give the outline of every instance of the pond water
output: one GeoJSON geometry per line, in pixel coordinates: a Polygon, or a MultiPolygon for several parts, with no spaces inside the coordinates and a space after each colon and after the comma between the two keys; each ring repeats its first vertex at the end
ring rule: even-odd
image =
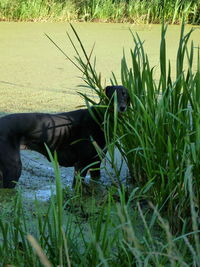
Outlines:
{"type": "MultiPolygon", "coordinates": [[[[46,33],[72,58],[75,54],[66,34],[67,30],[72,38],[74,36],[69,24],[65,23],[28,23],[0,22],[0,53],[1,57],[0,72],[0,90],[1,94],[0,105],[0,112],[46,111],[59,111],[68,110],[74,108],[83,101],[77,96],[76,91],[82,90],[78,86],[84,82],[80,79],[81,74],[47,38],[44,33],[46,33]]],[[[88,52],[89,52],[95,42],[95,48],[94,53],[97,58],[97,70],[102,73],[102,80],[108,85],[112,70],[119,80],[120,76],[120,63],[124,49],[128,57],[129,55],[129,49],[133,47],[133,41],[130,33],[130,29],[135,33],[137,32],[142,40],[144,40],[144,46],[150,60],[151,66],[155,66],[155,72],[158,73],[159,61],[159,50],[161,25],[145,25],[139,26],[126,24],[98,23],[73,23],[88,52]]],[[[174,25],[168,27],[167,38],[167,56],[171,59],[173,68],[176,58],[176,53],[180,31],[180,26],[174,25]]],[[[197,46],[200,42],[199,26],[197,30],[192,34],[192,38],[197,46]]],[[[190,30],[191,26],[186,26],[186,31],[190,30]]]]}
{"type": "MultiPolygon", "coordinates": [[[[75,53],[66,34],[67,30],[75,41],[75,39],[69,24],[65,23],[26,23],[0,22],[0,92],[1,96],[0,101],[0,113],[22,112],[29,111],[47,111],[52,112],[67,111],[75,108],[84,102],[75,92],[85,89],[77,86],[83,84],[81,78],[81,74],[47,38],[44,33],[46,33],[72,58],[75,53]]],[[[95,43],[95,48],[94,53],[97,57],[97,69],[102,75],[103,81],[108,85],[112,70],[120,81],[120,63],[122,56],[123,48],[128,57],[130,48],[133,48],[133,41],[130,33],[130,29],[135,33],[137,32],[141,39],[145,41],[144,46],[150,60],[151,66],[155,66],[155,78],[158,75],[160,35],[161,25],[153,25],[139,26],[126,24],[86,23],[72,23],[79,34],[88,52],[92,49],[93,44],[95,43]]],[[[20,186],[26,189],[24,194],[34,197],[35,193],[39,197],[47,199],[53,189],[50,185],[54,183],[54,179],[53,170],[50,164],[38,154],[33,154],[29,152],[22,153],[23,167],[24,165],[22,176],[20,179],[20,186]]],[[[180,26],[169,26],[167,34],[167,55],[174,67],[180,32],[180,26]]],[[[73,176],[73,168],[61,169],[61,175],[66,184],[70,184],[73,176]]],[[[197,47],[200,43],[199,26],[191,36],[197,47]]],[[[127,174],[125,164],[122,176],[127,174]]],[[[186,31],[190,30],[191,26],[186,26],[186,31]]],[[[104,173],[104,179],[108,176],[104,173]]]]}

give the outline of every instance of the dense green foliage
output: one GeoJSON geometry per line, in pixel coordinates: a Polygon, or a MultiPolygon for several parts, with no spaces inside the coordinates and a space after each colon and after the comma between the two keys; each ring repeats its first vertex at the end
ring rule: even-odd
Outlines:
{"type": "Polygon", "coordinates": [[[200,24],[200,2],[197,0],[145,0],[73,0],[0,0],[0,20],[39,21],[67,21],[76,20],[91,21],[96,20],[107,21],[139,23],[161,23],[164,14],[165,21],[172,23],[179,23],[184,14],[187,23],[200,24]]]}
{"type": "Polygon", "coordinates": [[[165,38],[167,27],[162,30],[160,49],[160,78],[157,83],[153,78],[153,68],[151,68],[147,56],[144,51],[141,41],[138,36],[133,36],[136,45],[134,50],[131,51],[132,59],[132,66],[127,66],[125,55],[122,61],[122,83],[130,89],[132,108],[128,116],[128,120],[124,121],[122,130],[123,138],[121,138],[122,150],[127,160],[133,181],[139,186],[146,185],[148,180],[149,196],[159,205],[165,207],[165,213],[167,213],[172,226],[176,229],[183,225],[189,226],[191,222],[189,215],[190,204],[188,200],[190,192],[190,186],[192,186],[195,193],[195,200],[197,207],[200,202],[200,148],[199,144],[200,140],[199,136],[200,130],[200,100],[199,96],[200,86],[200,55],[198,47],[194,48],[193,42],[188,49],[188,43],[192,30],[186,34],[182,25],[179,46],[177,50],[176,67],[176,75],[173,81],[171,74],[171,65],[166,58],[166,47],[165,38]],[[195,57],[195,65],[192,63],[195,57]],[[187,67],[183,64],[187,62],[187,67]]]}

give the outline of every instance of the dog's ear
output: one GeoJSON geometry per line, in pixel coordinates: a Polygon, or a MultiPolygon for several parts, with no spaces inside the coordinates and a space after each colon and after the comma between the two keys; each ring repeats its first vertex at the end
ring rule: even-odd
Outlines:
{"type": "Polygon", "coordinates": [[[108,98],[111,99],[116,89],[115,86],[107,86],[105,89],[105,93],[108,98]]]}

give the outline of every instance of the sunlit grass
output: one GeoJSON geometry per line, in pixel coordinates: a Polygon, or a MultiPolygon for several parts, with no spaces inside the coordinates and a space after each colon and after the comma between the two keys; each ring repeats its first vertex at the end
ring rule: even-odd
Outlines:
{"type": "Polygon", "coordinates": [[[163,14],[166,21],[173,24],[175,23],[179,23],[184,15],[186,19],[186,22],[196,24],[200,23],[199,18],[200,6],[198,0],[189,1],[191,0],[182,1],[178,0],[174,1],[172,0],[168,1],[164,0],[137,0],[133,1],[117,0],[89,0],[91,1],[75,0],[66,1],[62,0],[54,0],[50,1],[46,0],[29,0],[25,1],[21,0],[2,0],[0,3],[0,20],[7,20],[32,21],[70,21],[74,20],[93,21],[99,20],[104,21],[126,22],[141,23],[162,23],[163,14]]]}
{"type": "Polygon", "coordinates": [[[194,185],[195,198],[197,206],[200,202],[199,179],[199,145],[199,108],[200,72],[199,49],[194,49],[193,42],[189,51],[188,47],[188,43],[192,30],[186,34],[184,32],[184,26],[182,26],[180,36],[179,46],[177,50],[176,73],[176,79],[173,81],[171,77],[171,68],[170,63],[166,59],[166,50],[165,37],[167,28],[163,27],[161,36],[160,55],[160,67],[161,73],[159,82],[157,84],[153,78],[153,70],[150,66],[147,55],[146,55],[139,37],[133,36],[135,43],[135,49],[131,51],[132,59],[132,66],[127,66],[125,55],[122,61],[122,83],[130,89],[132,108],[129,112],[128,119],[124,120],[121,129],[124,136],[121,140],[121,150],[127,160],[133,183],[142,186],[149,182],[149,196],[153,201],[165,209],[172,226],[177,230],[187,223],[188,227],[191,222],[188,216],[190,205],[187,200],[189,192],[188,185],[188,179],[192,179],[191,183],[194,185]],[[198,58],[197,62],[196,71],[193,70],[193,57],[198,58]],[[188,177],[187,172],[188,168],[191,168],[192,175],[188,177]],[[188,67],[184,69],[184,60],[188,61],[188,67]],[[174,226],[174,218],[176,218],[176,223],[174,226]]]}

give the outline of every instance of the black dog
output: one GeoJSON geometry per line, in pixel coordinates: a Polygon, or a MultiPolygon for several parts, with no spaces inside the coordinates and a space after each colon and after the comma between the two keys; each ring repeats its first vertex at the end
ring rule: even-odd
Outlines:
{"type": "MultiPolygon", "coordinates": [[[[37,113],[22,113],[7,115],[0,118],[0,179],[3,183],[3,187],[8,188],[14,187],[20,176],[22,167],[20,156],[20,149],[24,148],[36,151],[49,158],[45,145],[46,144],[52,153],[56,150],[57,154],[58,162],[61,166],[68,167],[74,166],[77,173],[79,170],[84,178],[88,170],[87,166],[94,162],[98,162],[93,173],[91,173],[91,176],[99,176],[100,159],[92,141],[93,139],[102,150],[105,146],[105,140],[104,133],[101,127],[103,119],[96,114],[100,121],[97,121],[91,113],[91,111],[95,113],[95,107],[91,107],[91,110],[87,109],[82,109],[74,111],[57,114],[37,113]]],[[[116,92],[118,109],[119,112],[125,112],[129,98],[127,89],[122,86],[106,86],[106,95],[110,100],[113,96],[114,92],[116,92]]],[[[75,183],[75,178],[73,183],[75,183]]]]}

